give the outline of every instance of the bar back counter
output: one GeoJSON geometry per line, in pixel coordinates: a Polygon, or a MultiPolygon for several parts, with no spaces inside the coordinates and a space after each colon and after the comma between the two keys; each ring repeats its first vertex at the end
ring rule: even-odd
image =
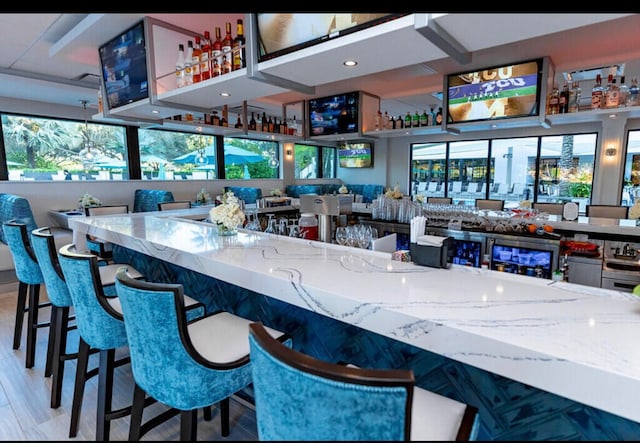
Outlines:
{"type": "Polygon", "coordinates": [[[640,383],[640,348],[634,339],[640,327],[640,299],[628,293],[456,265],[444,270],[391,260],[389,254],[239,229],[238,236],[217,237],[214,225],[193,220],[202,209],[194,208],[166,213],[145,213],[91,218],[77,217],[69,221],[79,248],[86,233],[114,243],[114,259],[130,263],[154,281],[172,281],[184,284],[186,292],[206,304],[208,310],[226,309],[287,332],[294,336],[294,347],[319,359],[348,361],[362,367],[413,368],[419,386],[479,407],[481,419],[480,440],[627,440],[640,438],[640,409],[636,407],[640,383]]]}

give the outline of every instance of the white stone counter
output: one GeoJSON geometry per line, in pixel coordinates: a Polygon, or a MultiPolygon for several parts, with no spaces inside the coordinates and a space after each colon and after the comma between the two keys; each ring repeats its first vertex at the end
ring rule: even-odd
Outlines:
{"type": "MultiPolygon", "coordinates": [[[[639,422],[640,410],[636,405],[640,388],[640,299],[631,294],[522,276],[453,265],[450,269],[434,269],[390,260],[390,254],[242,230],[234,237],[218,237],[212,224],[171,217],[168,213],[157,212],[87,218],[75,217],[68,221],[79,239],[88,233],[137,251],[374,332],[639,422]]],[[[171,214],[197,214],[198,208],[177,211],[171,214]]]]}

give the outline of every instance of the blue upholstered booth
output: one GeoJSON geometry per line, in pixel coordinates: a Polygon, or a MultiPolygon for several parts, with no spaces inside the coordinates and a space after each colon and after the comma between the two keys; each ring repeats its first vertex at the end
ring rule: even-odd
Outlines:
{"type": "MultiPolygon", "coordinates": [[[[340,184],[331,183],[327,184],[292,185],[286,185],[285,191],[286,195],[293,198],[299,198],[300,195],[309,194],[331,194],[338,193],[339,188],[343,185],[340,184]]],[[[382,185],[372,184],[344,184],[350,193],[363,195],[363,202],[369,203],[376,199],[379,194],[383,194],[386,188],[382,185]]]]}
{"type": "Polygon", "coordinates": [[[245,204],[249,204],[256,203],[257,200],[262,198],[262,192],[261,188],[253,187],[225,186],[225,192],[231,191],[239,198],[245,202],[245,204]]]}
{"type": "Polygon", "coordinates": [[[165,202],[173,202],[175,199],[171,191],[164,190],[136,189],[134,197],[134,203],[133,212],[139,212],[158,211],[158,203],[165,202]]]}

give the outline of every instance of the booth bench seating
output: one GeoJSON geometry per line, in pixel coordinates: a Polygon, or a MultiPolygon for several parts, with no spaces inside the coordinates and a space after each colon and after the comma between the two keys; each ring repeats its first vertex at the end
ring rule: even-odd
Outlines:
{"type": "MultiPolygon", "coordinates": [[[[286,195],[293,198],[298,198],[302,195],[309,194],[316,194],[320,195],[325,194],[332,194],[337,193],[342,184],[310,184],[308,185],[290,185],[286,186],[285,191],[286,195]]],[[[363,203],[370,203],[381,194],[384,194],[386,188],[382,185],[370,184],[344,184],[351,194],[359,194],[363,196],[363,203]]]]}
{"type": "MultiPolygon", "coordinates": [[[[17,195],[5,193],[0,193],[0,225],[13,220],[25,223],[29,234],[38,227],[29,202],[26,198],[17,195]]],[[[12,254],[7,243],[2,229],[0,229],[0,283],[5,283],[17,281],[15,273],[15,267],[12,254]]],[[[73,239],[72,231],[70,230],[58,227],[51,227],[51,231],[58,247],[68,243],[72,243],[73,239]]]]}
{"type": "Polygon", "coordinates": [[[244,201],[245,204],[254,204],[263,197],[261,188],[251,187],[228,186],[223,189],[226,192],[230,191],[234,193],[235,196],[244,201]]]}
{"type": "Polygon", "coordinates": [[[167,202],[174,202],[175,200],[173,193],[171,191],[150,189],[135,189],[133,212],[141,212],[158,211],[158,203],[167,202]]]}

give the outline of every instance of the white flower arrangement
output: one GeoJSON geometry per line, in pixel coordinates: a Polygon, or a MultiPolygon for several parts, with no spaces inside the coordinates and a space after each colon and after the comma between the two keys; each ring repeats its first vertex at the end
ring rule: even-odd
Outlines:
{"type": "Polygon", "coordinates": [[[416,194],[414,198],[415,202],[422,204],[427,200],[423,194],[416,194]]]}
{"type": "Polygon", "coordinates": [[[397,199],[402,199],[403,197],[403,193],[399,190],[399,185],[397,185],[392,189],[389,187],[387,188],[385,193],[384,196],[388,198],[397,199]]]}
{"type": "Polygon", "coordinates": [[[347,194],[349,192],[347,187],[343,184],[338,190],[338,193],[343,194],[347,194]]]}
{"type": "Polygon", "coordinates": [[[79,199],[78,202],[81,207],[99,206],[102,205],[101,201],[95,197],[88,193],[84,193],[79,199]]]}
{"type": "Polygon", "coordinates": [[[270,191],[271,196],[278,197],[282,196],[282,191],[280,189],[276,188],[270,191]]]}
{"type": "Polygon", "coordinates": [[[209,215],[211,222],[221,225],[227,229],[235,229],[245,221],[245,214],[240,208],[240,203],[238,197],[236,197],[232,191],[228,191],[223,195],[221,204],[211,209],[209,215]]]}
{"type": "Polygon", "coordinates": [[[628,218],[631,219],[640,219],[640,202],[637,202],[629,209],[628,218]]]}
{"type": "Polygon", "coordinates": [[[200,203],[205,203],[211,199],[209,192],[207,192],[205,188],[202,188],[198,193],[196,197],[196,201],[200,203]]]}

